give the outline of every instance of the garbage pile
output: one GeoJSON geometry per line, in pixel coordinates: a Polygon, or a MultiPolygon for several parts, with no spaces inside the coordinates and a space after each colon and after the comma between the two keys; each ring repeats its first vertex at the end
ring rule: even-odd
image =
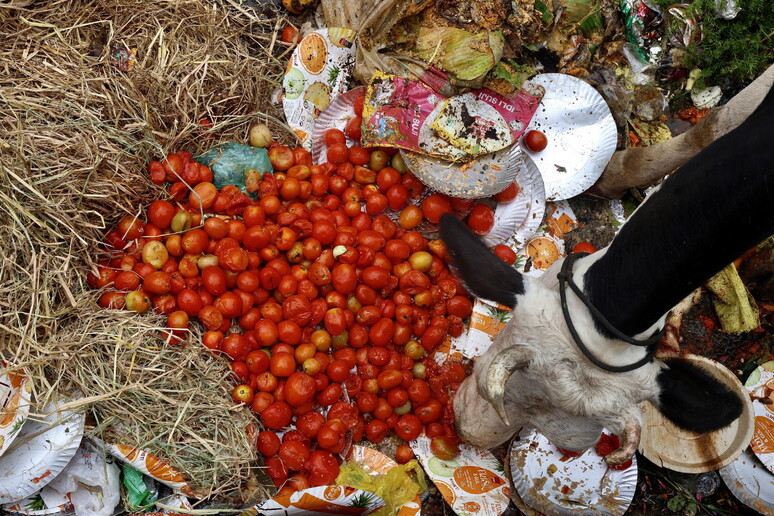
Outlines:
{"type": "MultiPolygon", "coordinates": [[[[258,20],[275,19],[269,53],[284,67],[277,89],[255,117],[274,126],[254,125],[248,136],[214,143],[219,125],[200,118],[191,150],[151,152],[147,175],[170,206],[169,219],[142,207],[123,218],[98,246],[114,254],[88,278],[103,308],[164,314],[125,338],[111,363],[109,339],[98,328],[90,334],[99,344],[100,374],[121,379],[102,394],[83,392],[40,407],[33,390],[34,378],[2,349],[0,447],[1,509],[14,514],[113,514],[121,510],[189,514],[201,508],[249,514],[436,514],[441,498],[457,514],[500,515],[516,507],[525,514],[610,514],[739,509],[737,501],[763,514],[774,514],[773,357],[764,347],[746,355],[744,385],[735,373],[742,363],[703,359],[734,389],[748,390],[752,400],[743,417],[724,434],[701,437],[674,434],[653,414],[645,413],[651,428],[636,459],[612,469],[603,458],[617,447],[617,436],[605,432],[596,447],[580,454],[558,448],[528,428],[505,450],[488,451],[461,443],[453,431],[453,391],[511,316],[505,306],[468,296],[463,286],[447,279],[446,254],[437,234],[440,214],[451,213],[468,224],[504,261],[526,275],[538,277],[563,256],[604,247],[650,187],[662,178],[594,190],[616,154],[665,142],[695,127],[713,108],[723,105],[774,62],[773,44],[736,62],[731,45],[750,48],[750,26],[764,42],[774,30],[774,15],[758,2],[699,0],[678,5],[662,0],[485,0],[281,0],[287,19],[268,3],[240,2],[239,10],[258,20]],[[241,496],[226,503],[191,482],[186,446],[174,456],[173,436],[191,404],[208,411],[198,415],[220,429],[220,414],[206,403],[208,375],[218,376],[218,394],[233,383],[234,431],[193,435],[205,448],[233,447],[229,460],[250,464],[233,475],[241,496]],[[153,436],[131,439],[131,445],[97,437],[131,435],[144,426],[116,408],[113,417],[91,422],[81,402],[115,402],[133,379],[135,363],[147,374],[179,365],[193,370],[167,379],[187,385],[162,391],[181,411],[160,449],[153,436]],[[351,267],[354,281],[377,297],[336,294],[337,279],[308,281],[319,256],[351,267]],[[327,239],[301,214],[308,199],[329,226],[363,225],[341,240],[327,239]],[[151,275],[176,274],[190,260],[178,293],[171,285],[152,286],[151,275]],[[225,267],[223,293],[204,278],[206,268],[225,267]],[[290,404],[291,375],[308,383],[304,399],[290,404]],[[310,298],[291,316],[285,300],[300,297],[302,280],[310,298]],[[256,319],[273,320],[274,338],[260,336],[256,319]],[[201,344],[219,358],[219,369],[196,354],[201,344]],[[275,264],[276,282],[256,272],[266,261],[275,264]],[[182,289],[204,293],[186,306],[177,296],[182,289]],[[260,227],[272,228],[272,244],[258,244],[260,227]],[[345,179],[316,186],[318,173],[345,179]],[[699,451],[709,444],[719,452],[710,462],[699,451]],[[366,238],[397,242],[389,252],[366,238]],[[132,287],[117,288],[118,274],[131,277],[132,287]],[[226,267],[228,248],[244,262],[226,267]],[[323,363],[330,368],[322,386],[315,382],[323,363]],[[411,271],[419,286],[397,283],[411,271]],[[382,346],[376,326],[391,329],[382,346]],[[396,325],[402,324],[406,339],[398,344],[396,325]],[[226,302],[238,302],[232,321],[226,302]],[[599,199],[613,191],[623,200],[599,199]],[[189,343],[180,356],[173,346],[189,343]],[[162,243],[138,245],[146,237],[162,243]],[[216,241],[235,240],[218,249],[216,241]]],[[[745,319],[705,310],[701,320],[747,332],[770,333],[773,305],[757,306],[732,265],[709,289],[746,314],[745,319]]],[[[125,75],[145,64],[135,50],[116,47],[106,61],[125,75]]]]}

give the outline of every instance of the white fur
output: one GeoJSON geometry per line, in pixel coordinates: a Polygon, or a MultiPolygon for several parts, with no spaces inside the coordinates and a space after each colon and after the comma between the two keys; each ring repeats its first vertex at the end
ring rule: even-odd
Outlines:
{"type": "MultiPolygon", "coordinates": [[[[562,314],[556,274],[562,265],[557,262],[539,281],[524,276],[525,293],[517,297],[517,304],[511,319],[496,338],[491,348],[476,361],[473,375],[463,383],[454,401],[458,432],[463,439],[475,445],[490,448],[503,443],[522,426],[535,427],[557,446],[573,450],[583,450],[595,444],[603,427],[620,435],[624,432],[627,422],[635,422],[638,429],[642,417],[636,404],[644,400],[656,400],[660,391],[655,378],[664,364],[656,360],[631,372],[611,373],[598,368],[583,356],[572,339],[562,314]],[[522,350],[524,358],[530,360],[527,369],[515,371],[506,384],[505,407],[511,426],[503,424],[486,397],[487,370],[499,351],[512,347],[522,350]]],[[[596,357],[610,365],[624,365],[641,360],[646,349],[605,337],[596,330],[591,315],[579,299],[568,289],[568,305],[573,322],[583,341],[596,357]]],[[[604,253],[600,251],[575,263],[575,282],[582,288],[582,274],[604,253]]]]}

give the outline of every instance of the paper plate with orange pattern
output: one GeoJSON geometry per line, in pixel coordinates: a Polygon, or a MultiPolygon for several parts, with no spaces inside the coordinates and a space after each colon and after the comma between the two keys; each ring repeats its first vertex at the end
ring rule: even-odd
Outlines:
{"type": "Polygon", "coordinates": [[[753,371],[745,382],[745,387],[751,394],[753,398],[753,409],[755,421],[753,435],[750,444],[754,453],[761,461],[768,470],[774,473],[774,361],[769,361],[760,366],[753,371]]]}
{"type": "Polygon", "coordinates": [[[288,516],[307,516],[313,514],[330,514],[360,516],[364,516],[384,507],[385,503],[381,498],[373,493],[350,487],[334,485],[314,487],[282,495],[278,495],[256,507],[243,512],[239,516],[267,515],[288,516]]]}
{"type": "MultiPolygon", "coordinates": [[[[10,369],[0,376],[0,457],[5,452],[17,436],[29,413],[31,399],[32,383],[29,378],[21,369],[10,369]]],[[[0,368],[8,367],[6,363],[0,362],[0,368]]]]}
{"type": "Polygon", "coordinates": [[[41,417],[30,416],[21,428],[15,441],[0,459],[0,503],[4,504],[16,502],[29,496],[43,488],[64,469],[78,450],[84,430],[85,416],[83,411],[60,411],[59,407],[63,406],[66,399],[43,408],[41,417]]]}

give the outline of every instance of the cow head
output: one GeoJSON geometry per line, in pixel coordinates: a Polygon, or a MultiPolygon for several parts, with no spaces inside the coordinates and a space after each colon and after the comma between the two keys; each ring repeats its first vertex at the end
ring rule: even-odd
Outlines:
{"type": "MultiPolygon", "coordinates": [[[[504,442],[523,426],[535,427],[557,446],[578,452],[594,445],[604,427],[622,437],[621,448],[606,458],[610,464],[619,464],[629,459],[638,447],[641,419],[638,403],[648,399],[679,427],[695,431],[711,431],[728,425],[742,413],[742,401],[723,384],[698,368],[679,360],[668,363],[653,360],[634,370],[620,373],[606,371],[592,364],[578,349],[563,317],[557,275],[560,264],[555,264],[540,280],[523,276],[492,253],[477,236],[451,215],[444,215],[441,224],[441,235],[452,255],[458,272],[471,292],[477,296],[513,308],[512,318],[498,335],[490,349],[476,360],[473,375],[464,381],[454,399],[457,431],[462,440],[488,449],[504,442]]],[[[645,350],[599,332],[591,313],[571,292],[567,300],[568,309],[578,334],[592,353],[608,365],[621,366],[634,363],[643,358],[645,350]]],[[[576,261],[572,275],[583,291],[584,272],[606,252],[602,250],[576,261]]]]}

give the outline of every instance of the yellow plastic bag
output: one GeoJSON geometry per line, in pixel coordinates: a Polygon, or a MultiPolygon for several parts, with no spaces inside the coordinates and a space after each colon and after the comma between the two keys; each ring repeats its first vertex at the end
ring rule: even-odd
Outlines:
{"type": "Polygon", "coordinates": [[[381,497],[386,503],[385,507],[373,513],[372,516],[393,516],[399,507],[415,498],[419,494],[424,492],[428,487],[422,469],[417,460],[412,460],[405,464],[397,466],[391,469],[385,474],[369,474],[361,465],[354,461],[348,461],[340,467],[340,473],[336,480],[337,484],[356,488],[372,492],[381,497]]]}

